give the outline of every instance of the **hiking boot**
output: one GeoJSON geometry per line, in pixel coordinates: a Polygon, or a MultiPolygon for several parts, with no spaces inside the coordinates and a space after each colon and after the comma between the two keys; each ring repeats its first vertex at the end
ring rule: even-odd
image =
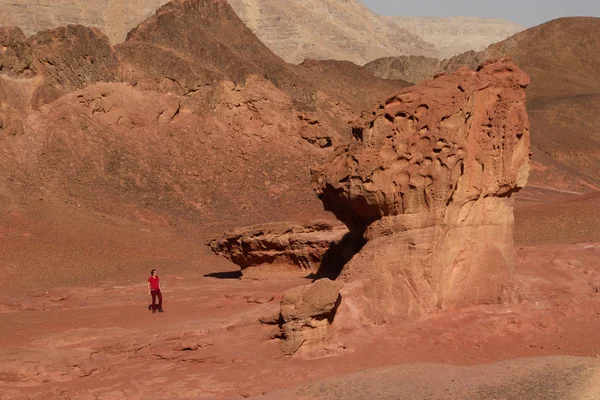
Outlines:
{"type": "Polygon", "coordinates": [[[152,313],[156,313],[156,310],[154,309],[152,309],[152,313]]]}
{"type": "Polygon", "coordinates": [[[158,312],[162,313],[165,311],[163,309],[159,309],[158,312]]]}

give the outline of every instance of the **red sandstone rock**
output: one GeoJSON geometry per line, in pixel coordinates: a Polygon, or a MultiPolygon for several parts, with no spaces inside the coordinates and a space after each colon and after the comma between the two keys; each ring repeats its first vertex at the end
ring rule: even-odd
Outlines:
{"type": "Polygon", "coordinates": [[[27,42],[26,38],[20,28],[16,27],[0,27],[0,47],[3,49],[0,53],[0,73],[7,74],[16,77],[33,75],[33,71],[31,71],[31,66],[33,59],[31,49],[27,42]]]}
{"type": "Polygon", "coordinates": [[[287,354],[293,354],[298,351],[301,346],[309,347],[326,343],[332,337],[331,324],[336,307],[340,304],[340,293],[343,283],[326,279],[321,279],[311,284],[293,288],[284,292],[281,302],[281,312],[283,340],[282,349],[287,354]]]}
{"type": "Polygon", "coordinates": [[[402,91],[365,116],[353,130],[355,139],[349,146],[342,148],[330,162],[313,171],[314,188],[325,205],[354,232],[366,238],[366,245],[343,269],[340,279],[347,283],[339,313],[344,323],[383,322],[393,316],[411,316],[473,304],[503,302],[511,297],[514,256],[513,239],[513,194],[526,184],[529,168],[529,128],[525,105],[525,88],[529,81],[527,75],[511,62],[503,59],[483,64],[476,72],[463,69],[452,75],[446,75],[402,91]]]}
{"type": "Polygon", "coordinates": [[[318,272],[322,262],[331,246],[339,244],[348,232],[347,228],[341,224],[334,224],[324,221],[319,221],[304,225],[283,222],[259,225],[248,228],[236,228],[207,243],[216,254],[224,256],[240,266],[245,275],[255,276],[260,275],[268,276],[279,273],[300,273],[305,275],[318,272]]]}
{"type": "Polygon", "coordinates": [[[120,64],[106,36],[98,30],[81,26],[69,26],[40,32],[26,39],[21,30],[15,27],[0,27],[0,45],[5,49],[0,54],[0,73],[5,73],[10,77],[25,78],[24,82],[12,82],[12,86],[17,87],[22,85],[23,96],[28,97],[29,104],[35,108],[53,101],[65,94],[97,82],[108,82],[121,81],[120,64]],[[34,76],[41,78],[36,81],[32,80],[34,76]]]}

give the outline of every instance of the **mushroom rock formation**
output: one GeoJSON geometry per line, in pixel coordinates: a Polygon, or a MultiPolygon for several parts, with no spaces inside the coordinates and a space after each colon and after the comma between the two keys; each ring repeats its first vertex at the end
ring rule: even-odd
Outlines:
{"type": "Polygon", "coordinates": [[[326,208],[331,211],[357,235],[362,235],[366,244],[344,267],[338,279],[346,283],[335,325],[350,328],[366,323],[382,323],[392,318],[407,318],[474,304],[499,303],[512,300],[519,294],[512,285],[514,258],[513,231],[513,194],[526,185],[530,162],[530,142],[525,90],[530,78],[507,58],[485,62],[475,72],[463,68],[452,75],[444,75],[403,90],[360,120],[353,130],[354,139],[351,144],[338,150],[331,161],[313,170],[313,186],[326,208]]]}

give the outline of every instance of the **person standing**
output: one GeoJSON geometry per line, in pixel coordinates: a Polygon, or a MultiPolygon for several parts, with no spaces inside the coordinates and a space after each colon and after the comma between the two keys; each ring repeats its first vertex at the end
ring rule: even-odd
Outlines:
{"type": "Polygon", "coordinates": [[[148,280],[148,291],[152,298],[152,303],[149,307],[154,314],[158,309],[158,312],[164,312],[162,308],[162,296],[160,288],[160,280],[155,269],[151,269],[151,275],[148,280]],[[156,304],[156,300],[158,297],[158,304],[156,304]]]}

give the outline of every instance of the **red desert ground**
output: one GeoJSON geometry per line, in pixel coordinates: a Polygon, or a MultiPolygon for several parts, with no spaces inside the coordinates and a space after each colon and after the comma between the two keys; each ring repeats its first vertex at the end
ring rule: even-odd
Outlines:
{"type": "MultiPolygon", "coordinates": [[[[480,52],[472,51],[443,61],[407,54],[361,66],[346,61],[308,60],[300,64],[286,63],[259,40],[224,0],[177,0],[159,5],[119,43],[112,43],[100,28],[81,25],[30,29],[24,25],[0,28],[0,399],[456,399],[600,399],[600,18],[563,18],[527,29],[480,52]],[[154,268],[160,278],[164,313],[149,312],[148,278],[154,268]],[[413,82],[420,73],[428,79],[413,82]]],[[[32,13],[43,5],[27,1],[32,13]]]]}

